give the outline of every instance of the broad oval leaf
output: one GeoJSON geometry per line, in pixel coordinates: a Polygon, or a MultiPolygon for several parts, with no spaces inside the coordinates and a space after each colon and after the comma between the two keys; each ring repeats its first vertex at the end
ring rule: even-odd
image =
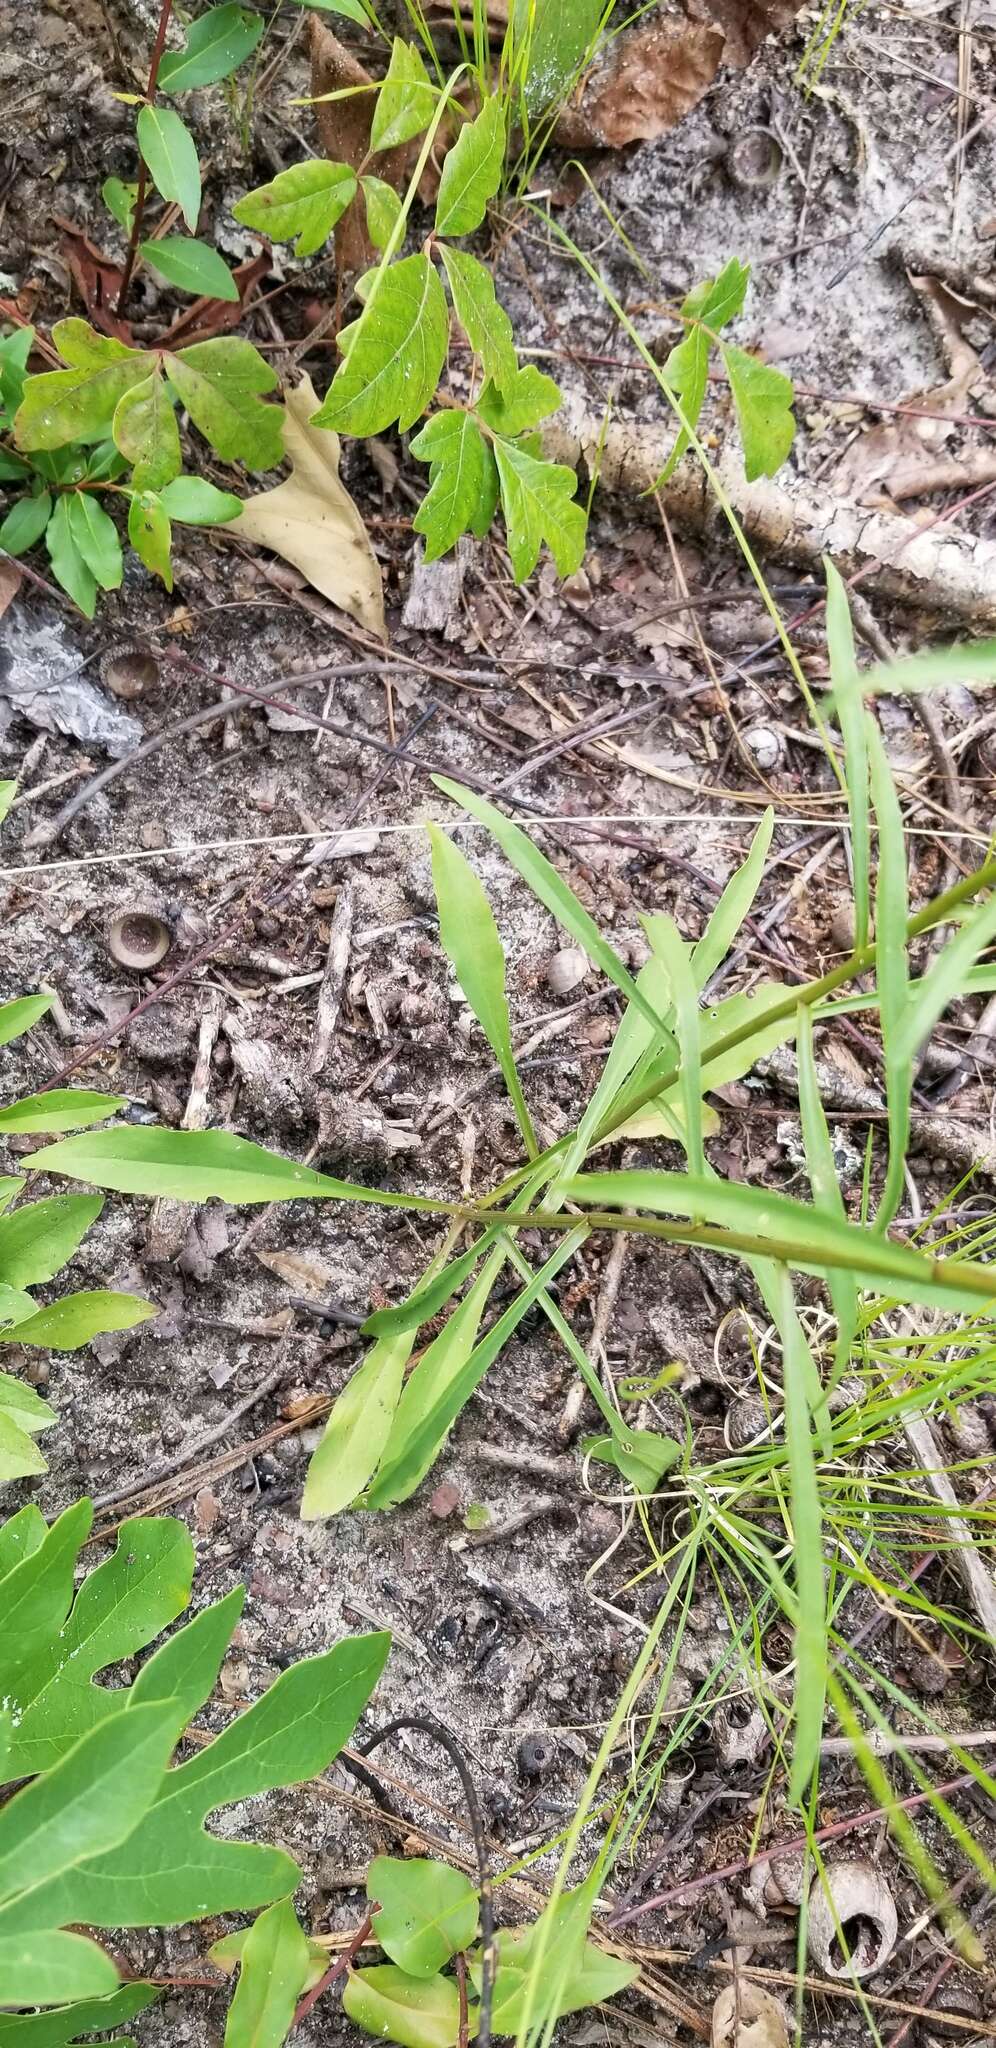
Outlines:
{"type": "Polygon", "coordinates": [[[50,493],[44,490],[33,494],[26,494],[17,500],[0,525],[0,546],[9,554],[16,557],[28,551],[41,537],[49,523],[53,502],[50,493]]]}
{"type": "Polygon", "coordinates": [[[206,479],[194,476],[178,476],[159,490],[160,502],[171,521],[184,524],[205,525],[224,524],[239,517],[243,510],[242,502],[234,494],[220,490],[206,479]]]}
{"type": "Polygon", "coordinates": [[[21,997],[0,1005],[0,1047],[23,1035],[33,1027],[50,1009],[53,999],[50,994],[21,997]]]}
{"type": "Polygon", "coordinates": [[[387,246],[400,218],[402,202],[400,196],[393,186],[383,180],[371,175],[365,175],[361,180],[365,203],[367,230],[370,241],[376,249],[383,251],[387,246]]]}
{"type": "Polygon", "coordinates": [[[747,481],[752,482],[763,476],[773,477],[791,451],[796,423],[792,411],[794,392],[791,380],[782,371],[739,348],[725,343],[721,349],[740,429],[747,481]]]}
{"type": "Polygon", "coordinates": [[[464,125],[444,161],[436,206],[435,229],[438,235],[461,236],[475,231],[483,222],[488,202],[499,189],[503,173],[506,142],[505,110],[500,99],[496,96],[486,100],[477,117],[464,125]]]}
{"type": "Polygon", "coordinates": [[[420,1857],[407,1859],[379,1856],[370,1864],[367,1875],[367,1900],[379,1903],[373,1918],[373,1931],[387,1955],[407,1974],[421,1979],[432,1977],[456,1954],[467,1949],[477,1936],[479,1912],[478,1891],[463,1873],[436,1860],[420,1857]]]}
{"type": "MultiPolygon", "coordinates": [[[[456,2048],[460,2017],[459,1993],[454,1979],[437,1975],[428,1979],[412,1977],[391,1963],[349,1972],[342,2000],[344,2013],[366,2033],[399,2044],[399,2048],[456,2048]]],[[[472,2033],[477,2023],[471,2015],[472,2033]]]]}
{"type": "Polygon", "coordinates": [[[322,246],[357,193],[357,174],[346,164],[318,159],[309,159],[277,173],[274,179],[243,197],[231,210],[241,224],[282,242],[296,238],[294,255],[299,258],[312,254],[322,246]]]}
{"type": "Polygon", "coordinates": [[[138,187],[135,181],[124,181],[116,177],[108,177],[101,186],[101,198],[114,219],[127,235],[131,233],[138,187]]]}
{"type": "Polygon", "coordinates": [[[449,332],[447,305],[440,280],[429,258],[420,252],[389,267],[360,319],[340,340],[348,340],[348,352],[313,423],[360,437],[378,434],[396,421],[404,432],[426,409],[437,388],[446,355],[449,332]]]}
{"type": "Polygon", "coordinates": [[[13,1287],[32,1287],[52,1279],[69,1260],[102,1210],[104,1201],[98,1196],[72,1195],[48,1197],[21,1207],[13,1213],[0,1216],[0,1280],[13,1287]]]}
{"type": "Polygon", "coordinates": [[[201,176],[196,147],[190,133],[174,109],[144,104],[138,113],[137,136],[140,151],[157,190],[164,199],[178,203],[190,232],[195,232],[201,201],[201,176]]]}
{"type": "MultiPolygon", "coordinates": [[[[0,1930],[0,1977],[6,2001],[31,2007],[80,1999],[94,1999],[112,1991],[118,1983],[118,1973],[110,1958],[94,1941],[75,1933],[45,1929],[6,1938],[0,1930]]],[[[15,2025],[34,2024],[22,2020],[15,2025]]]]}
{"type": "Polygon", "coordinates": [[[146,263],[160,275],[189,294],[237,303],[239,296],[238,286],[228,266],[217,250],[205,243],[178,235],[139,243],[140,253],[146,263]]]}
{"type": "Polygon", "coordinates": [[[225,2048],[281,2048],[292,2026],[296,2004],[312,1971],[311,1947],[300,1926],[291,1899],[286,1897],[258,1915],[241,1947],[238,1984],[228,2014],[225,2032],[225,2048]]]}
{"type": "Polygon", "coordinates": [[[91,1290],[68,1296],[40,1310],[33,1317],[17,1324],[9,1340],[59,1351],[74,1351],[90,1343],[96,1335],[130,1329],[159,1315],[158,1307],[129,1294],[103,1290],[91,1290]]]}
{"type": "Polygon", "coordinates": [[[169,390],[157,364],[149,378],[135,385],[119,399],[112,421],[112,434],[118,451],[133,467],[132,482],[136,490],[157,492],[177,476],[181,465],[179,431],[169,390]]]}
{"type": "Polygon", "coordinates": [[[158,76],[158,89],[170,95],[216,82],[231,75],[255,49],[263,34],[265,23],[262,15],[234,4],[224,4],[210,9],[188,27],[185,48],[179,52],[167,52],[161,59],[158,76]]]}

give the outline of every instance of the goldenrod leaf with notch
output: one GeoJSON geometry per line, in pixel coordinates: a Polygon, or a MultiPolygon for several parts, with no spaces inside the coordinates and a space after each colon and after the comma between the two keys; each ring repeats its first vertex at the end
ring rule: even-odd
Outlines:
{"type": "Polygon", "coordinates": [[[487,98],[476,118],[464,125],[444,161],[436,204],[435,233],[444,236],[463,236],[476,230],[483,222],[489,201],[499,189],[504,167],[506,140],[505,110],[500,97],[487,98]]]}
{"type": "Polygon", "coordinates": [[[498,476],[492,452],[471,413],[446,411],[433,416],[409,446],[416,459],[430,463],[430,487],[413,520],[414,529],[425,537],[425,560],[431,562],[450,550],[467,530],[480,537],[490,529],[498,503],[498,476]]]}
{"type": "Polygon", "coordinates": [[[448,312],[444,292],[435,268],[423,252],[405,258],[389,267],[360,319],[339,338],[348,351],[312,424],[359,436],[376,435],[396,421],[404,432],[426,409],[437,389],[446,355],[449,333],[448,312]]]}
{"type": "Polygon", "coordinates": [[[480,359],[485,377],[500,390],[506,389],[515,378],[518,370],[511,323],[497,297],[491,273],[470,253],[441,243],[440,252],[447,275],[456,315],[475,353],[480,359]]]}
{"type": "Polygon", "coordinates": [[[320,249],[357,193],[356,173],[346,164],[312,158],[277,173],[271,181],[246,195],[231,208],[238,222],[281,242],[296,238],[294,254],[300,259],[320,249]]]}

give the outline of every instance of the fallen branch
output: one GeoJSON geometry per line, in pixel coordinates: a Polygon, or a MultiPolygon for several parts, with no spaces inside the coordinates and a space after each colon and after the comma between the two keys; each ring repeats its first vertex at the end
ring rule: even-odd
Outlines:
{"type": "MultiPolygon", "coordinates": [[[[922,529],[901,516],[841,499],[792,476],[746,483],[739,450],[732,446],[717,458],[713,467],[747,536],[775,559],[816,565],[829,554],[845,575],[878,566],[877,586],[883,593],[913,605],[938,610],[979,629],[996,626],[996,544],[942,522],[922,529]]],[[[670,431],[590,415],[568,399],[543,438],[546,455],[576,468],[583,463],[605,489],[638,497],[653,487],[665,465],[672,437],[670,431]]],[[[709,482],[695,459],[689,455],[658,491],[666,515],[680,528],[701,535],[723,527],[723,515],[709,482]]]]}

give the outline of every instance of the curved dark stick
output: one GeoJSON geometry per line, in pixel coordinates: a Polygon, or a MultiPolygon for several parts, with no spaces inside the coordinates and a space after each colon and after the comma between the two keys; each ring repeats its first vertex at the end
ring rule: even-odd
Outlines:
{"type": "Polygon", "coordinates": [[[446,1753],[460,1780],[469,1816],[478,1869],[482,1950],[481,1989],[478,2030],[475,2039],[478,2048],[490,2048],[492,1995],[495,1969],[494,1920],[491,1879],[484,1827],[475,1785],[458,1743],[445,1727],[431,1716],[399,1716],[361,1746],[360,1755],[368,1756],[392,1734],[405,1730],[422,1733],[438,1744],[446,1753]]]}

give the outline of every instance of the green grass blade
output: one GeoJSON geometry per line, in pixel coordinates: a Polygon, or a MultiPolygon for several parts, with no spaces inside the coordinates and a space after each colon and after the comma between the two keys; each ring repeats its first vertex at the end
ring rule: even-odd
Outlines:
{"type": "Polygon", "coordinates": [[[727,955],[751,910],[762,877],[774,829],[775,815],[773,808],[769,806],[757,827],[746,859],[730,878],[710,917],[702,937],[692,951],[692,969],[696,986],[700,991],[727,955]]]}
{"type": "Polygon", "coordinates": [[[301,1508],[302,1519],[332,1518],[350,1506],[374,1474],[386,1443],[402,1392],[405,1370],[414,1342],[414,1328],[381,1339],[376,1343],[335,1402],[322,1437],[309,1463],[301,1508]]]}
{"type": "Polygon", "coordinates": [[[956,683],[962,686],[982,685],[996,680],[996,639],[970,644],[961,643],[941,649],[932,649],[887,663],[873,666],[862,673],[862,687],[865,694],[910,695],[956,683]]]}
{"type": "MultiPolygon", "coordinates": [[[[797,1031],[800,1117],[809,1180],[816,1207],[846,1226],[848,1219],[839,1185],[832,1145],[818,1085],[813,1048],[813,1027],[810,1011],[800,1007],[797,1031]]],[[[847,1368],[858,1324],[858,1291],[852,1274],[837,1269],[826,1276],[837,1323],[834,1365],[830,1386],[835,1385],[847,1368]]]]}
{"type": "Polygon", "coordinates": [[[794,1699],[795,1719],[788,1797],[796,1805],[803,1803],[818,1761],[823,1728],[827,1681],[827,1643],[821,1508],[807,1387],[816,1371],[798,1316],[786,1267],[777,1268],[777,1321],[782,1344],[785,1405],[785,1435],[791,1486],[792,1535],[797,1607],[795,1634],[796,1666],[794,1699]]]}
{"type": "Polygon", "coordinates": [[[879,860],[876,899],[876,965],[887,1096],[889,1152],[887,1178],[873,1227],[883,1234],[897,1215],[903,1193],[905,1162],[909,1144],[912,1083],[912,1060],[906,1036],[908,1001],[908,962],[906,928],[909,913],[905,839],[899,801],[879,730],[870,718],[865,722],[871,769],[871,785],[878,828],[879,860]]]}
{"type": "Polygon", "coordinates": [[[439,913],[440,938],[463,992],[496,1057],[514,1109],[528,1157],[535,1158],[539,1149],[514,1060],[505,985],[505,954],[487,895],[468,861],[446,834],[429,824],[432,870],[439,913]]]}
{"type": "Polygon", "coordinates": [[[691,1170],[700,1176],[705,1173],[702,1106],[702,1079],[700,1015],[697,990],[689,950],[671,918],[660,912],[641,918],[655,952],[664,964],[673,997],[680,1062],[678,1085],[683,1114],[682,1139],[691,1170]]]}
{"type": "Polygon", "coordinates": [[[907,1007],[904,1021],[897,1035],[911,1062],[950,1003],[964,995],[968,978],[977,958],[996,938],[996,899],[996,894],[971,914],[937,957],[921,982],[907,984],[907,1007]]]}
{"type": "Polygon", "coordinates": [[[406,1300],[393,1308],[377,1310],[370,1315],[362,1326],[363,1334],[379,1337],[409,1329],[414,1330],[434,1317],[462,1287],[483,1255],[496,1239],[499,1229],[497,1225],[482,1234],[466,1253],[450,1263],[433,1279],[423,1280],[406,1300]]]}
{"type": "Polygon", "coordinates": [[[854,633],[846,587],[834,564],[827,558],[825,565],[827,583],[826,624],[833,694],[844,744],[848,802],[851,831],[855,908],[855,946],[861,948],[867,943],[870,924],[870,823],[868,777],[867,723],[862,697],[864,681],[858,670],[854,633]]]}

